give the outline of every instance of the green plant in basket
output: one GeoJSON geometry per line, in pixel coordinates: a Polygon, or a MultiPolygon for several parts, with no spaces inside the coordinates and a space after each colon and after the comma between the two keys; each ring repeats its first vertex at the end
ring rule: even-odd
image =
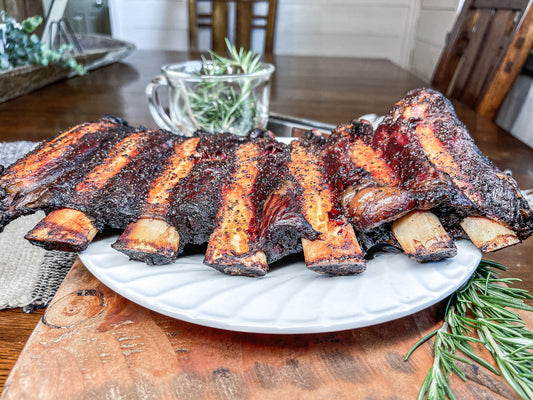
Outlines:
{"type": "Polygon", "coordinates": [[[51,49],[45,44],[33,33],[38,26],[42,23],[43,18],[40,16],[34,16],[26,19],[19,24],[15,19],[2,10],[1,13],[5,27],[4,32],[0,31],[0,39],[3,45],[0,49],[0,71],[8,70],[14,68],[27,65],[38,65],[47,66],[51,64],[61,64],[64,68],[69,68],[81,75],[86,73],[86,69],[73,58],[67,55],[72,46],[67,45],[63,45],[57,50],[51,49]]]}
{"type": "Polygon", "coordinates": [[[252,75],[260,70],[262,66],[259,56],[252,51],[238,50],[226,39],[226,43],[229,54],[229,59],[210,51],[211,59],[202,58],[202,68],[197,72],[198,76],[205,78],[191,85],[185,85],[182,80],[178,93],[184,106],[184,110],[189,116],[195,129],[200,129],[211,132],[218,132],[229,131],[243,136],[260,121],[258,106],[263,100],[258,98],[254,89],[265,82],[257,79],[239,79],[238,75],[252,75]]]}

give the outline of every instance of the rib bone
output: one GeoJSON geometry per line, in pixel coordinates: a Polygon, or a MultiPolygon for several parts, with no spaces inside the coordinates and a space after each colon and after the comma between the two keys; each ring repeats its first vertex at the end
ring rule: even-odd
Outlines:
{"type": "Polygon", "coordinates": [[[495,221],[485,217],[471,216],[472,217],[467,217],[461,222],[461,226],[475,246],[482,250],[484,252],[490,252],[519,243],[520,241],[517,236],[512,230],[505,226],[500,221],[495,221]]]}
{"type": "Polygon", "coordinates": [[[366,268],[364,258],[353,229],[345,217],[338,212],[334,193],[323,171],[323,163],[318,146],[311,142],[313,138],[306,142],[300,140],[291,142],[291,156],[289,164],[289,173],[293,178],[303,189],[301,200],[301,208],[304,216],[314,230],[320,233],[319,237],[314,240],[302,239],[304,256],[307,267],[315,272],[338,275],[345,275],[363,272],[366,268]]]}
{"type": "Polygon", "coordinates": [[[195,163],[194,155],[200,138],[192,138],[180,143],[176,143],[174,147],[174,153],[167,161],[162,173],[151,182],[143,212],[138,221],[130,223],[124,232],[111,247],[126,254],[132,259],[144,261],[150,264],[168,264],[177,258],[179,249],[180,239],[178,231],[166,221],[169,208],[169,199],[174,188],[182,178],[189,174],[195,163]]]}
{"type": "Polygon", "coordinates": [[[265,274],[268,268],[266,254],[262,251],[253,248],[254,231],[249,228],[257,225],[256,207],[253,201],[255,183],[259,176],[261,159],[261,151],[260,144],[256,141],[250,141],[240,146],[235,155],[235,172],[229,182],[223,186],[221,206],[217,215],[218,224],[210,237],[204,263],[229,274],[248,275],[252,276],[265,274]]]}
{"type": "Polygon", "coordinates": [[[448,234],[436,216],[432,213],[428,211],[414,211],[393,222],[392,227],[392,231],[402,248],[408,256],[420,262],[435,261],[455,256],[457,252],[453,240],[448,234]]]}

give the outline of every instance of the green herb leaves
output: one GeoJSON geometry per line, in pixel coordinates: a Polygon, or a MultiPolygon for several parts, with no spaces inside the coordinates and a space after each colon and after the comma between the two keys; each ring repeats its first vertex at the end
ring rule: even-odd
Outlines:
{"type": "Polygon", "coordinates": [[[533,332],[526,329],[520,316],[509,308],[533,311],[533,307],[528,306],[523,300],[533,298],[524,290],[507,286],[517,280],[511,278],[503,279],[498,277],[498,270],[506,270],[504,266],[496,263],[482,260],[469,282],[450,298],[442,327],[420,339],[406,355],[406,360],[417,347],[435,335],[434,354],[434,362],[425,379],[419,394],[419,399],[456,399],[450,387],[449,376],[454,372],[465,381],[465,376],[453,360],[479,364],[497,374],[502,374],[510,386],[524,399],[533,399],[533,332]],[[492,355],[499,369],[497,369],[475,353],[469,343],[481,342],[492,355]],[[458,349],[466,358],[456,355],[458,349]]]}
{"type": "Polygon", "coordinates": [[[265,85],[267,78],[242,75],[251,74],[260,70],[262,66],[260,56],[251,51],[237,50],[226,38],[226,43],[230,57],[226,58],[210,51],[211,61],[202,56],[202,68],[197,74],[205,78],[200,82],[189,82],[181,81],[179,96],[189,119],[192,123],[194,129],[200,129],[211,132],[224,132],[228,131],[240,135],[245,135],[259,123],[265,100],[261,96],[263,92],[261,88],[265,85]],[[233,75],[227,79],[216,79],[224,75],[233,75]]]}
{"type": "Polygon", "coordinates": [[[0,53],[0,70],[6,70],[20,66],[31,65],[39,65],[46,66],[53,63],[58,63],[63,65],[63,67],[72,69],[81,75],[86,73],[86,69],[66,54],[71,50],[71,46],[65,45],[61,46],[58,50],[51,49],[46,45],[40,41],[38,37],[33,33],[43,20],[41,16],[34,16],[26,19],[19,25],[15,19],[11,17],[2,10],[2,19],[5,24],[5,30],[0,38],[3,44],[3,52],[0,53]]]}

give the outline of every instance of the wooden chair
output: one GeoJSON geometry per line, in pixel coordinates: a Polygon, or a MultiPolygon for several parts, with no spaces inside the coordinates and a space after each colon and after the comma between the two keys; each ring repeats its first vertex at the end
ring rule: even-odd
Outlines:
{"type": "Polygon", "coordinates": [[[484,115],[492,119],[522,67],[531,50],[533,42],[533,0],[466,0],[443,49],[432,79],[432,86],[452,98],[457,99],[484,115]]]}
{"type": "Polygon", "coordinates": [[[277,0],[188,0],[189,14],[189,47],[190,51],[199,51],[198,44],[198,29],[211,29],[211,49],[216,52],[222,54],[226,52],[225,37],[235,36],[235,47],[240,48],[250,49],[252,31],[257,30],[265,30],[264,55],[270,55],[273,53],[277,0]],[[236,12],[235,25],[235,35],[230,35],[228,23],[228,7],[229,3],[234,3],[236,12]],[[254,6],[257,3],[261,3],[268,4],[268,13],[265,15],[259,15],[255,13],[254,6]],[[203,13],[198,12],[197,3],[211,3],[211,12],[203,13]]]}

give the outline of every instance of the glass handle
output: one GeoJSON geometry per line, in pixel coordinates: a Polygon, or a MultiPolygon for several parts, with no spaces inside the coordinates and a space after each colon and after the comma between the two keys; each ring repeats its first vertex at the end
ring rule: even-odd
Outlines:
{"type": "Polygon", "coordinates": [[[147,99],[150,112],[157,125],[164,129],[175,132],[180,132],[180,130],[174,125],[169,116],[163,108],[159,100],[159,96],[158,89],[162,86],[168,86],[168,81],[163,75],[159,75],[152,79],[152,80],[146,87],[145,92],[147,99]]]}

